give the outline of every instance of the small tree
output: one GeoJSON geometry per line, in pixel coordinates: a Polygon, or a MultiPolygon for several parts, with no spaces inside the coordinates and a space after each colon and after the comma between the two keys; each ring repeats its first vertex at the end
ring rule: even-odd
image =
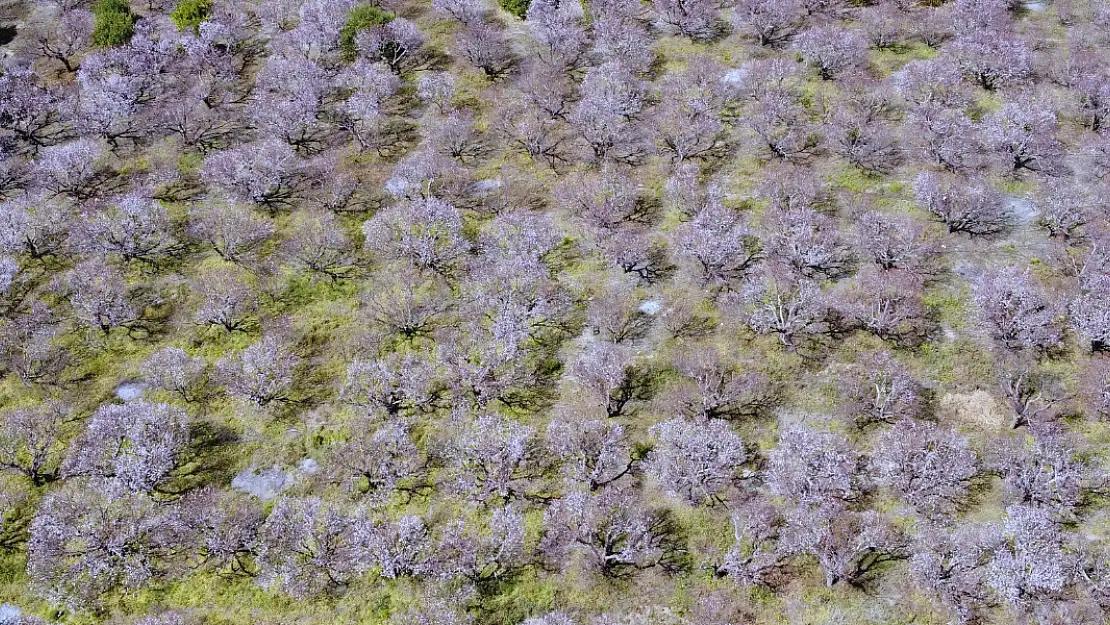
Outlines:
{"type": "Polygon", "coordinates": [[[478,523],[467,524],[461,519],[454,520],[444,527],[429,566],[431,574],[441,579],[456,579],[482,586],[506,579],[519,571],[526,562],[524,514],[508,505],[494,510],[487,519],[483,519],[478,523]]]}
{"type": "MultiPolygon", "coordinates": [[[[779,223],[774,219],[782,219],[774,216],[783,213],[789,213],[795,215],[808,215],[803,211],[813,211],[828,210],[832,199],[826,184],[812,173],[809,168],[790,163],[781,163],[769,169],[764,178],[759,182],[754,191],[754,195],[770,204],[771,212],[768,216],[773,224],[779,223]]],[[[828,221],[822,224],[828,226],[828,221]]]]}
{"type": "Polygon", "coordinates": [[[452,73],[441,71],[430,71],[422,74],[417,80],[417,95],[423,103],[434,105],[441,115],[451,109],[451,104],[457,90],[457,79],[452,73]]]}
{"type": "MultiPolygon", "coordinates": [[[[407,425],[403,423],[390,423],[373,430],[369,419],[364,419],[355,425],[349,439],[334,445],[330,448],[326,465],[329,474],[334,480],[347,486],[352,492],[368,494],[383,499],[387,498],[400,488],[403,480],[420,488],[427,461],[413,442],[407,425]]],[[[408,486],[409,492],[412,492],[412,486],[408,486]]]]}
{"type": "Polygon", "coordinates": [[[416,276],[402,272],[395,280],[383,283],[377,288],[368,291],[363,298],[364,311],[362,318],[384,338],[408,341],[421,341],[432,337],[439,328],[449,325],[451,320],[448,314],[457,304],[445,295],[449,292],[441,282],[433,280],[423,280],[416,276]]]}
{"type": "Polygon", "coordinates": [[[555,456],[562,466],[562,471],[571,486],[582,484],[591,492],[616,484],[622,478],[630,475],[638,463],[623,425],[614,422],[598,420],[575,421],[567,420],[553,420],[548,426],[545,437],[547,447],[555,456]]]}
{"type": "MultiPolygon", "coordinates": [[[[340,108],[338,122],[339,126],[352,134],[362,150],[376,150],[382,155],[397,146],[400,138],[390,120],[389,102],[401,86],[401,82],[385,63],[377,62],[372,63],[361,58],[353,64],[343,76],[347,87],[354,89],[340,108]]],[[[334,182],[343,181],[342,177],[334,182]]]]}
{"type": "Polygon", "coordinates": [[[1051,432],[1055,420],[1060,416],[1062,405],[1068,398],[1059,376],[1051,372],[1037,367],[1030,357],[1020,356],[1013,358],[1003,358],[998,365],[997,379],[998,389],[1002,397],[1012,412],[1011,429],[1029,425],[1034,434],[1051,432]]]}
{"type": "Polygon", "coordinates": [[[1073,181],[1054,178],[1045,181],[1038,189],[1034,196],[1034,203],[1038,212],[1037,225],[1051,237],[1067,240],[1072,240],[1078,236],[1086,224],[1095,219],[1100,206],[1105,200],[1102,193],[1085,184],[1080,184],[1073,181]]]}
{"type": "Polygon", "coordinates": [[[841,581],[856,586],[862,586],[871,579],[882,566],[908,557],[908,540],[892,523],[877,512],[871,510],[860,512],[809,508],[799,510],[789,517],[782,538],[783,549],[791,553],[808,554],[816,558],[825,574],[826,586],[831,587],[841,581]]]}
{"type": "Polygon", "coordinates": [[[258,299],[256,291],[245,275],[233,268],[219,267],[204,272],[194,283],[194,289],[201,298],[200,302],[193,316],[193,320],[198,324],[218,326],[229,332],[245,329],[247,325],[247,318],[257,309],[258,299]]]}
{"type": "Polygon", "coordinates": [[[668,509],[648,507],[632,490],[606,489],[597,494],[571,493],[548,508],[544,515],[544,532],[539,548],[549,561],[561,568],[570,567],[573,561],[571,555],[580,554],[587,565],[607,577],[619,579],[631,577],[636,571],[658,567],[667,572],[680,572],[686,564],[687,547],[674,517],[668,509]]]}
{"type": "Polygon", "coordinates": [[[248,206],[232,202],[210,201],[199,204],[190,211],[189,234],[208,246],[226,261],[238,263],[247,263],[258,258],[275,231],[273,223],[261,215],[257,214],[248,206]]]}
{"type": "Polygon", "coordinates": [[[180,566],[180,535],[175,506],[159,505],[143,493],[109,492],[75,481],[48,495],[40,505],[30,528],[27,571],[36,594],[52,602],[74,609],[96,608],[101,597],[112,589],[123,588],[131,591],[145,587],[180,566]]]}
{"type": "Polygon", "coordinates": [[[1110,349],[1110,284],[1097,288],[1086,290],[1074,298],[1070,303],[1069,308],[1072,324],[1079,334],[1085,338],[1092,349],[1103,351],[1110,349]]]}
{"type": "Polygon", "coordinates": [[[585,23],[584,4],[549,0],[534,0],[529,3],[526,16],[533,40],[539,45],[538,56],[546,70],[557,76],[561,73],[577,69],[588,61],[589,33],[585,23]]]}
{"type": "Polygon", "coordinates": [[[827,298],[821,293],[820,286],[811,280],[796,278],[780,270],[770,269],[764,271],[758,280],[751,282],[735,300],[743,307],[745,323],[758,334],[776,334],[783,346],[789,351],[795,351],[798,347],[799,340],[809,335],[819,335],[829,330],[826,321],[828,310],[827,298]]]}
{"type": "MultiPolygon", "coordinates": [[[[81,8],[66,11],[56,10],[52,7],[44,6],[33,14],[23,35],[27,37],[28,47],[34,50],[40,57],[60,62],[67,72],[76,73],[80,66],[75,57],[86,51],[91,42],[95,18],[91,12],[81,8]]],[[[32,92],[17,95],[17,99],[38,95],[32,92]]],[[[48,114],[50,109],[35,112],[38,114],[48,114]]]]}
{"type": "Polygon", "coordinates": [[[130,404],[101,406],[90,419],[85,432],[72,446],[63,466],[65,476],[90,476],[108,479],[134,492],[150,492],[176,467],[180,455],[188,444],[187,416],[182,409],[161,403],[134,402],[130,404]]]}
{"type": "Polygon", "coordinates": [[[977,126],[961,109],[952,109],[933,104],[912,109],[907,116],[908,120],[903,128],[912,129],[907,140],[929,155],[934,162],[952,173],[964,173],[979,169],[984,163],[983,148],[977,126]]]}
{"type": "Polygon", "coordinates": [[[1012,266],[985,274],[975,285],[974,300],[978,308],[978,318],[994,341],[1008,349],[1050,350],[1059,346],[1063,340],[1062,309],[1046,297],[1042,290],[1033,280],[1028,271],[1022,272],[1012,266]]]}
{"type": "Polygon", "coordinates": [[[878,424],[894,424],[905,419],[917,418],[921,409],[921,396],[923,389],[921,383],[913,377],[909,370],[888,351],[877,351],[863,356],[858,363],[851,365],[836,373],[836,383],[844,414],[858,427],[863,428],[878,424]]]}
{"type": "Polygon", "coordinates": [[[773,493],[804,506],[823,506],[858,499],[865,485],[861,482],[863,475],[860,456],[847,439],[835,433],[816,430],[807,426],[798,424],[787,427],[781,434],[778,446],[770,453],[766,474],[766,479],[773,493]]]}
{"type": "Polygon", "coordinates": [[[1096,233],[1090,240],[1087,249],[1073,257],[1074,267],[1072,271],[1078,277],[1079,291],[1068,304],[1072,325],[1091,348],[1097,351],[1110,348],[1110,277],[1110,237],[1103,233],[1096,233]]]}
{"type": "Polygon", "coordinates": [[[799,0],[741,0],[736,6],[733,21],[738,30],[743,30],[753,35],[761,46],[775,46],[787,41],[797,33],[804,24],[807,16],[805,3],[799,0]]]}
{"type": "Polygon", "coordinates": [[[954,615],[954,623],[960,625],[975,622],[975,618],[992,603],[990,590],[986,578],[989,561],[994,551],[1001,545],[1002,535],[997,526],[988,524],[964,524],[953,529],[947,528],[932,529],[921,533],[912,545],[909,569],[912,579],[939,597],[943,603],[954,615]]]}
{"type": "Polygon", "coordinates": [[[898,94],[916,108],[922,109],[932,106],[938,106],[944,108],[962,108],[971,103],[972,98],[966,85],[962,82],[960,68],[951,58],[939,57],[934,59],[920,60],[912,60],[893,75],[893,85],[898,94]]]}
{"type": "Polygon", "coordinates": [[[1064,151],[1061,142],[1057,139],[1058,123],[1056,113],[1046,102],[1034,100],[1020,102],[1010,101],[1004,102],[1000,110],[988,116],[984,122],[984,143],[996,151],[1005,168],[1015,172],[1025,170],[1046,174],[1060,173],[1063,166],[1064,151]]]}
{"type": "Polygon", "coordinates": [[[485,150],[482,140],[476,129],[476,124],[473,114],[466,110],[449,112],[445,117],[430,117],[426,120],[424,143],[431,150],[455,159],[463,163],[470,162],[482,154],[485,150]]]}
{"type": "Polygon", "coordinates": [[[873,265],[859,272],[850,285],[842,294],[843,300],[835,305],[845,317],[850,326],[858,327],[886,340],[912,344],[923,339],[927,331],[926,310],[923,302],[924,282],[923,277],[901,271],[882,271],[873,265]]]}
{"type": "Polygon", "coordinates": [[[864,11],[861,17],[863,31],[871,47],[879,49],[891,49],[902,43],[909,29],[907,15],[902,8],[896,5],[891,4],[871,7],[864,11]]]}
{"type": "Polygon", "coordinates": [[[588,71],[581,87],[582,97],[568,117],[570,123],[585,142],[598,162],[615,161],[632,162],[644,154],[648,147],[645,143],[645,126],[639,121],[646,103],[647,85],[619,61],[609,61],[588,71]]]}
{"type": "Polygon", "coordinates": [[[366,558],[360,530],[365,521],[333,504],[314,498],[283,497],[260,528],[258,544],[259,580],[263,585],[276,587],[296,598],[306,598],[342,588],[355,576],[367,570],[370,565],[366,558]]]}
{"type": "Polygon", "coordinates": [[[208,19],[212,11],[212,0],[180,0],[170,14],[170,18],[180,31],[191,30],[195,34],[199,34],[199,28],[201,23],[208,19]]]}
{"type": "Polygon", "coordinates": [[[590,6],[590,15],[593,20],[594,47],[593,51],[605,61],[618,60],[627,64],[637,71],[647,71],[656,57],[654,46],[654,39],[642,17],[642,4],[623,0],[602,4],[596,3],[590,6]]]}
{"type": "Polygon", "coordinates": [[[935,266],[940,251],[938,242],[932,238],[922,225],[914,219],[899,215],[868,211],[856,219],[856,228],[855,247],[860,250],[882,270],[901,270],[912,274],[928,276],[938,270],[935,266]]]}
{"type": "Polygon", "coordinates": [[[365,410],[376,411],[381,410],[392,416],[433,409],[438,395],[433,364],[420,354],[404,354],[391,353],[379,359],[357,359],[347,366],[346,379],[341,391],[341,400],[365,410]]]}
{"type": "Polygon", "coordinates": [[[872,462],[877,474],[878,482],[894,490],[904,501],[929,518],[950,518],[967,503],[971,481],[979,472],[976,455],[969,447],[967,439],[954,431],[938,429],[935,425],[906,420],[881,435],[872,462]]]}
{"type": "Polygon", "coordinates": [[[732,523],[734,544],[724,555],[720,563],[714,566],[714,574],[719,577],[728,577],[742,587],[773,584],[776,574],[782,572],[791,554],[781,548],[779,542],[786,521],[775,507],[761,501],[756,501],[734,512],[732,516],[732,523]]]}
{"type": "Polygon", "coordinates": [[[652,4],[660,20],[684,35],[693,39],[709,39],[718,34],[720,27],[718,14],[722,4],[719,0],[653,0],[652,4]]]}
{"type": "Polygon", "coordinates": [[[244,349],[233,357],[220,360],[217,365],[219,377],[226,385],[231,395],[262,406],[278,401],[288,400],[288,394],[294,380],[294,372],[301,359],[276,336],[266,336],[259,341],[244,349]]]}
{"type": "Polygon", "coordinates": [[[62,144],[53,145],[41,150],[31,164],[31,172],[34,177],[36,187],[53,195],[68,195],[79,200],[86,200],[95,196],[100,192],[105,178],[104,172],[99,163],[105,152],[103,146],[93,139],[85,138],[62,144]]]}
{"type": "Polygon", "coordinates": [[[1102,359],[1091,364],[1083,378],[1081,388],[1081,395],[1091,413],[1103,419],[1110,418],[1110,362],[1102,359]]]}
{"type": "Polygon", "coordinates": [[[696,58],[681,72],[664,78],[660,94],[660,105],[651,120],[662,149],[672,154],[675,161],[680,162],[691,158],[708,157],[718,154],[725,145],[725,127],[720,118],[724,106],[723,69],[719,64],[703,58],[696,58]]]}
{"type": "Polygon", "coordinates": [[[433,0],[431,7],[436,14],[453,19],[466,26],[474,26],[489,21],[490,13],[481,0],[433,0]]]}
{"type": "Polygon", "coordinates": [[[923,172],[915,178],[913,185],[916,200],[946,225],[951,233],[963,232],[973,236],[987,236],[1002,233],[1012,225],[1012,218],[1006,206],[1004,196],[983,180],[967,181],[950,177],[944,177],[932,172],[923,172]]]}
{"type": "Polygon", "coordinates": [[[0,350],[5,368],[14,374],[25,384],[52,381],[71,361],[70,350],[58,340],[64,333],[59,320],[48,306],[39,301],[32,301],[28,306],[28,310],[14,317],[7,324],[0,324],[0,350]]]}
{"type": "Polygon", "coordinates": [[[427,38],[415,23],[403,18],[395,18],[382,25],[358,32],[355,39],[360,59],[364,62],[381,62],[395,73],[400,74],[420,67],[425,57],[422,53],[427,38]]]}
{"type": "Polygon", "coordinates": [[[720,289],[736,283],[757,263],[761,255],[754,230],[748,223],[747,215],[729,208],[718,201],[710,201],[693,219],[680,226],[675,235],[675,250],[685,258],[693,262],[697,272],[705,285],[720,289]]]}
{"type": "Polygon", "coordinates": [[[71,244],[95,253],[116,255],[124,261],[156,261],[174,250],[175,242],[172,235],[173,228],[167,209],[159,202],[151,198],[133,194],[113,200],[110,207],[94,215],[88,215],[82,228],[78,228],[71,236],[71,244]]]}
{"type": "Polygon", "coordinates": [[[831,80],[865,67],[867,59],[867,41],[855,32],[833,27],[819,27],[803,32],[797,37],[794,46],[805,60],[815,68],[822,79],[831,80]]]}
{"type": "Polygon", "coordinates": [[[392,579],[403,576],[413,576],[422,575],[430,571],[429,562],[432,557],[433,548],[428,527],[420,517],[413,515],[407,515],[394,522],[375,522],[367,532],[366,541],[369,556],[379,569],[382,577],[392,579]]]}
{"type": "Polygon", "coordinates": [[[1076,555],[1066,544],[1066,536],[1045,511],[1024,506],[1011,506],[1007,508],[1008,516],[1003,525],[1004,540],[992,559],[987,574],[987,582],[1006,603],[1021,611],[1030,610],[1038,601],[1049,601],[1074,580],[1077,567],[1076,555]]]}
{"type": "Polygon", "coordinates": [[[113,328],[126,325],[138,319],[138,313],[127,297],[127,286],[119,272],[100,259],[93,259],[82,262],[63,276],[63,283],[70,293],[70,302],[79,321],[86,325],[100,330],[107,336],[113,328]]]}
{"type": "Polygon", "coordinates": [[[27,408],[17,408],[0,415],[0,468],[24,475],[38,487],[58,479],[65,448],[65,438],[72,418],[68,407],[60,402],[51,401],[41,405],[27,408]]]}
{"type": "Polygon", "coordinates": [[[351,9],[339,35],[340,49],[345,60],[353,61],[357,54],[356,38],[359,33],[388,23],[393,19],[393,15],[372,4],[358,4],[351,9]]]}
{"type": "Polygon", "coordinates": [[[49,201],[45,198],[24,196],[16,199],[0,203],[0,248],[8,255],[25,255],[36,260],[57,255],[63,251],[73,217],[67,214],[63,204],[49,201]]]}
{"type": "Polygon", "coordinates": [[[183,502],[181,521],[190,546],[196,551],[200,566],[226,576],[254,574],[256,569],[253,559],[258,543],[258,533],[265,518],[261,504],[249,495],[210,488],[205,488],[189,495],[183,502]]]}
{"type": "Polygon", "coordinates": [[[436,198],[426,198],[404,203],[385,209],[363,224],[363,232],[366,238],[366,246],[387,259],[407,261],[419,270],[428,270],[442,274],[450,274],[470,249],[469,242],[462,236],[463,226],[462,214],[452,205],[436,198]]]}
{"type": "Polygon", "coordinates": [[[334,282],[347,277],[355,270],[354,245],[340,226],[339,222],[333,213],[321,211],[301,212],[294,220],[294,233],[285,243],[282,249],[283,255],[297,267],[305,269],[314,274],[325,276],[334,282]]]}
{"type": "Polygon", "coordinates": [[[866,112],[845,107],[836,109],[827,127],[826,135],[833,150],[851,164],[870,174],[880,174],[889,172],[899,164],[902,156],[902,151],[891,128],[884,120],[866,112]]]}
{"type": "Polygon", "coordinates": [[[648,474],[655,478],[670,495],[676,496],[691,504],[716,503],[724,500],[727,490],[741,478],[741,465],[748,460],[743,442],[725,421],[718,420],[697,422],[677,417],[655,425],[649,430],[657,442],[645,461],[645,468],[648,474]]]}
{"type": "Polygon", "coordinates": [[[994,28],[974,30],[961,36],[947,47],[965,76],[965,77],[987,90],[994,90],[1005,87],[1021,85],[1030,79],[1033,69],[1033,52],[1028,45],[1005,31],[994,28]]]}
{"type": "Polygon", "coordinates": [[[132,12],[127,0],[98,0],[93,8],[94,25],[91,38],[94,45],[102,47],[120,46],[129,42],[134,34],[134,25],[137,19],[132,12]]]}
{"type": "Polygon", "coordinates": [[[769,258],[786,267],[801,280],[812,279],[837,279],[847,274],[854,262],[852,249],[840,235],[834,220],[807,207],[788,210],[777,211],[770,216],[763,235],[764,249],[769,258]]]}
{"type": "Polygon", "coordinates": [[[450,454],[457,474],[457,489],[474,501],[487,504],[493,501],[509,502],[527,495],[543,472],[542,448],[534,429],[501,417],[490,415],[480,417],[455,439],[450,454]]]}
{"type": "Polygon", "coordinates": [[[203,393],[207,378],[207,365],[203,359],[197,356],[190,356],[183,350],[176,347],[165,347],[151,355],[141,368],[144,379],[155,388],[176,393],[187,402],[195,401],[203,393]]]}
{"type": "Polygon", "coordinates": [[[456,36],[456,48],[459,54],[477,68],[483,71],[488,78],[495,79],[504,76],[517,62],[508,40],[500,28],[487,23],[481,22],[473,25],[469,25],[456,36]]]}
{"type": "Polygon", "coordinates": [[[634,178],[615,166],[604,166],[598,175],[585,175],[577,177],[556,187],[555,197],[575,217],[594,230],[611,231],[624,227],[642,227],[652,225],[659,215],[644,197],[644,188],[634,178]]]}
{"type": "Polygon", "coordinates": [[[1100,471],[1089,466],[1067,440],[1050,435],[1040,437],[1030,450],[1019,443],[1001,449],[993,460],[992,471],[1001,475],[1007,501],[1020,505],[1034,507],[1048,512],[1055,521],[1070,523],[1077,521],[1077,511],[1088,495],[1102,487],[1105,481],[1100,471]]]}
{"type": "Polygon", "coordinates": [[[801,161],[812,155],[821,144],[822,138],[816,125],[811,122],[809,113],[804,106],[784,93],[768,93],[765,98],[758,100],[743,121],[756,136],[760,146],[772,158],[787,161],[801,161]]]}
{"type": "Polygon", "coordinates": [[[313,181],[307,167],[288,144],[271,135],[257,143],[244,145],[208,155],[201,169],[201,176],[204,181],[223,190],[235,200],[256,202],[273,210],[291,205],[313,181]]]}
{"type": "Polygon", "coordinates": [[[779,388],[764,374],[751,371],[724,360],[713,351],[709,350],[691,355],[681,355],[675,358],[674,368],[681,377],[676,388],[669,393],[669,399],[687,416],[697,419],[715,419],[738,420],[755,415],[766,409],[773,407],[779,400],[779,388]]]}
{"type": "Polygon", "coordinates": [[[628,288],[618,288],[595,296],[587,312],[587,323],[603,340],[618,344],[627,344],[643,338],[652,326],[652,317],[640,310],[640,296],[635,290],[628,288]]]}
{"type": "Polygon", "coordinates": [[[594,403],[602,408],[608,417],[613,418],[628,415],[633,412],[637,404],[651,398],[654,389],[649,372],[642,370],[635,362],[630,348],[601,341],[597,341],[590,344],[571,364],[568,372],[570,377],[583,386],[592,396],[594,403]]]}

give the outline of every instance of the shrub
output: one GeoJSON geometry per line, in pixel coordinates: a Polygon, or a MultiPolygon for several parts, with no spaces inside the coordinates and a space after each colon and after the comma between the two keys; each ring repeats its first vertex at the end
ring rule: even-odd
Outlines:
{"type": "Polygon", "coordinates": [[[525,18],[528,9],[530,5],[531,0],[497,0],[501,8],[521,19],[525,18]]]}
{"type": "Polygon", "coordinates": [[[181,0],[175,7],[171,13],[170,18],[179,30],[191,29],[194,33],[199,33],[199,25],[210,16],[212,5],[212,0],[181,0]]]}
{"type": "Polygon", "coordinates": [[[348,60],[353,60],[357,52],[355,39],[359,32],[387,23],[393,19],[393,15],[375,6],[367,4],[355,6],[351,11],[347,21],[340,33],[340,45],[342,56],[348,60]]]}
{"type": "Polygon", "coordinates": [[[94,45],[104,47],[121,45],[129,42],[134,32],[135,15],[131,11],[127,0],[99,0],[93,7],[94,23],[92,38],[94,45]]]}

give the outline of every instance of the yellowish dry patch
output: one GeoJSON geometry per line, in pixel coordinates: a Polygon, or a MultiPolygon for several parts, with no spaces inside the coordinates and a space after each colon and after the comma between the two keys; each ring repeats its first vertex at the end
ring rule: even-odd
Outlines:
{"type": "Polygon", "coordinates": [[[1010,418],[1007,412],[988,392],[980,390],[967,393],[948,393],[942,396],[938,404],[938,417],[941,421],[960,427],[978,430],[1001,431],[1009,427],[1010,418]]]}

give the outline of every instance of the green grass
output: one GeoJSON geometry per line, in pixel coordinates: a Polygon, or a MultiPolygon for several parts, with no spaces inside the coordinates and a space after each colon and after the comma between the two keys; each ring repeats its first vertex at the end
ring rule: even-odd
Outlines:
{"type": "Polygon", "coordinates": [[[507,12],[521,19],[525,18],[531,0],[498,0],[499,6],[507,12]]]}
{"type": "Polygon", "coordinates": [[[977,344],[967,340],[957,340],[925,344],[920,348],[919,353],[929,373],[929,378],[954,390],[965,389],[976,386],[987,386],[993,377],[994,365],[989,353],[977,344]]]}
{"type": "Polygon", "coordinates": [[[908,45],[902,45],[890,48],[871,51],[869,56],[871,65],[878,74],[884,78],[899,70],[907,63],[913,60],[926,60],[936,57],[938,50],[919,42],[908,45]]]}

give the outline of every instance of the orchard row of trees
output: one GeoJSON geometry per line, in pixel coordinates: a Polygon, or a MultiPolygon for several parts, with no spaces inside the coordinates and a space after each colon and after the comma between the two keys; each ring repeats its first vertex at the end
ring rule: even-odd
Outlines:
{"type": "Polygon", "coordinates": [[[533,0],[529,2],[297,0],[46,0],[9,7],[18,30],[0,69],[0,542],[0,618],[23,623],[109,621],[163,625],[222,621],[572,625],[799,622],[1104,623],[1110,606],[1110,549],[1105,532],[1110,362],[1110,226],[1105,179],[1110,172],[1110,9],[1099,1],[1059,0],[1044,14],[1004,0],[850,3],[833,0],[533,0]]]}

